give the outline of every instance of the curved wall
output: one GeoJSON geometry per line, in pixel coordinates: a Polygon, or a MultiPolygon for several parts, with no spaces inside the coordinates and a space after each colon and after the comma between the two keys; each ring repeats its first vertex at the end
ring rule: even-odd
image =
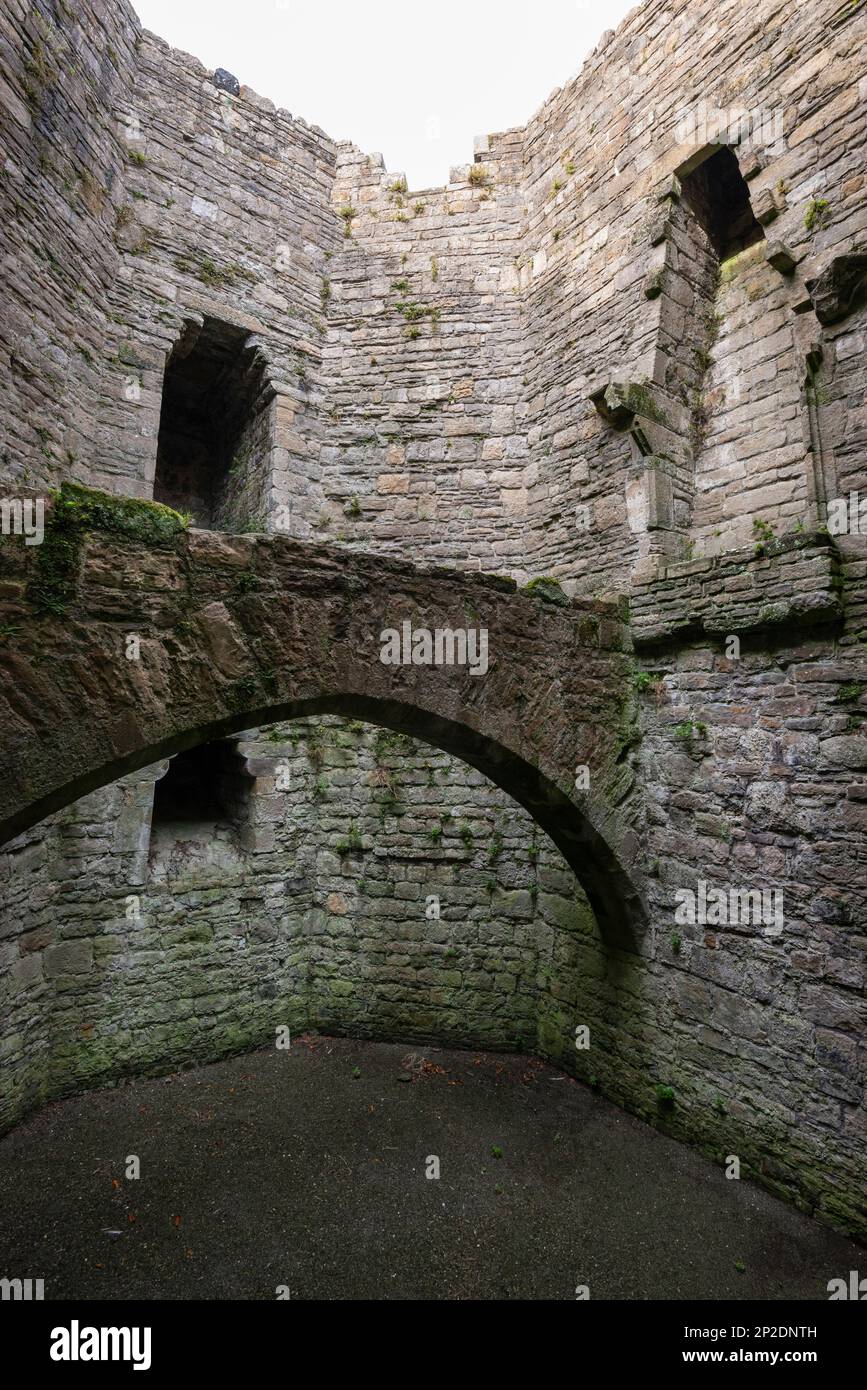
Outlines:
{"type": "MultiPolygon", "coordinates": [[[[864,971],[865,569],[857,536],[799,551],[832,496],[867,486],[863,303],[854,295],[834,322],[818,317],[814,281],[865,241],[863,6],[796,5],[795,0],[654,0],[633,12],[524,128],[491,136],[445,189],[411,192],[396,174],[249,91],[221,91],[201,65],[142,31],[125,4],[7,6],[0,21],[5,313],[0,338],[3,486],[18,494],[71,478],[146,499],[153,491],[166,356],[205,319],[231,326],[268,384],[267,427],[255,477],[238,451],[235,529],[271,529],[468,569],[559,577],[566,589],[629,593],[638,655],[643,738],[634,768],[646,799],[651,930],[638,956],[605,950],[563,863],[501,794],[447,758],[330,720],[243,742],[254,788],[246,819],[195,845],[176,835],[148,865],[152,783],[147,777],[96,794],[5,848],[2,860],[3,1120],[69,1088],[203,1059],[272,1038],[276,1024],[539,1050],[676,1135],[742,1159],[747,1173],[844,1228],[864,1234],[864,971]],[[698,148],[701,101],[712,110],[770,113],[770,125],[735,151],[766,240],[716,271],[682,190],[698,148]],[[783,892],[787,927],[778,940],[738,923],[675,924],[677,893],[700,882],[783,892]],[[756,547],[755,523],[790,537],[781,556],[756,547]],[[615,424],[596,394],[614,383],[625,405],[615,424]],[[274,787],[274,749],[294,768],[290,791],[274,787]],[[433,883],[448,901],[438,924],[422,915],[433,883]],[[592,1027],[589,1055],[572,1044],[579,1023],[592,1027]],[[673,1088],[674,1107],[660,1106],[657,1087],[673,1088]]],[[[14,660],[15,587],[0,592],[0,660],[14,660]]]]}

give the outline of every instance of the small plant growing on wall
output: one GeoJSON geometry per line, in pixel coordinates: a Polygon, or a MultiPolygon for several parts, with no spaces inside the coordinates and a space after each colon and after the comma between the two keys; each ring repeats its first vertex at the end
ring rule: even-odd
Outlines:
{"type": "Polygon", "coordinates": [[[690,719],[679,723],[675,728],[674,732],[676,737],[684,741],[689,742],[696,738],[706,738],[707,734],[707,726],[703,723],[694,721],[690,719]]]}
{"type": "Polygon", "coordinates": [[[827,199],[815,198],[808,203],[804,220],[805,229],[811,234],[825,226],[829,218],[830,212],[830,205],[827,199]]]}
{"type": "Polygon", "coordinates": [[[488,862],[492,865],[496,864],[502,853],[503,849],[503,837],[499,831],[495,831],[492,837],[488,855],[488,862]]]}
{"type": "Polygon", "coordinates": [[[765,555],[771,545],[776,539],[775,529],[772,523],[767,522],[760,518],[753,518],[753,529],[756,539],[755,552],[757,556],[765,555]]]}
{"type": "Polygon", "coordinates": [[[835,695],[833,703],[838,704],[845,704],[857,702],[861,696],[861,685],[856,682],[840,685],[835,695]]]}
{"type": "Polygon", "coordinates": [[[363,843],[361,834],[355,822],[351,822],[349,828],[346,838],[338,842],[336,849],[338,855],[343,856],[360,851],[363,847],[363,843]]]}
{"type": "Polygon", "coordinates": [[[258,591],[262,586],[262,582],[258,576],[254,573],[245,571],[238,575],[236,583],[236,593],[241,594],[246,594],[258,591]]]}
{"type": "Polygon", "coordinates": [[[660,675],[643,671],[639,671],[634,678],[634,686],[637,693],[642,694],[649,690],[658,687],[662,679],[660,675]]]}

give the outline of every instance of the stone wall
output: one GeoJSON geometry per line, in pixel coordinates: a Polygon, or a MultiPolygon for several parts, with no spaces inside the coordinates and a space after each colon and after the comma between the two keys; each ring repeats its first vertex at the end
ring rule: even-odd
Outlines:
{"type": "Polygon", "coordinates": [[[155,779],[166,775],[167,762],[92,794],[9,846],[0,860],[4,901],[2,1123],[7,1124],[30,1105],[76,1088],[150,1070],[162,1071],[273,1041],[280,1025],[297,1034],[312,1028],[378,1037],[560,1054],[568,1050],[579,989],[576,955],[595,930],[587,902],[559,853],[528,816],[479,773],[417,741],[356,722],[328,719],[254,730],[235,744],[248,788],[218,821],[151,822],[155,779]]]}
{"type": "Polygon", "coordinates": [[[152,774],[92,795],[50,823],[48,836],[24,837],[3,856],[5,938],[4,1114],[10,1118],[54,1093],[144,1070],[160,1071],[272,1040],[278,1026],[428,1042],[525,1049],[556,1061],[621,1104],[720,1159],[737,1153],[747,1175],[847,1230],[863,1232],[865,882],[857,866],[864,834],[863,729],[867,663],[845,640],[820,629],[813,637],[745,638],[739,659],[726,657],[722,638],[672,641],[657,632],[643,644],[640,774],[648,796],[647,889],[653,924],[634,953],[607,948],[570,870],[528,816],[467,767],[401,736],[331,719],[264,730],[239,742],[252,790],[242,820],[148,835],[152,774]],[[712,888],[781,892],[785,930],[776,938],[754,922],[677,923],[678,892],[703,880],[712,888]],[[590,1051],[574,1049],[575,1028],[590,1027],[590,1051]],[[439,899],[439,918],[427,916],[432,895],[439,899]]]}
{"type": "Polygon", "coordinates": [[[806,353],[819,330],[804,286],[838,253],[867,236],[863,172],[865,24],[861,6],[839,6],[827,26],[812,8],[770,0],[745,13],[738,0],[723,4],[649,4],[633,10],[615,34],[605,36],[576,79],[549,100],[526,129],[524,189],[528,207],[523,249],[530,413],[527,424],[538,481],[529,492],[529,519],[539,539],[527,544],[536,566],[589,585],[622,582],[629,566],[656,552],[676,559],[746,544],[756,517],[784,530],[816,523],[814,462],[807,454],[806,353]],[[783,276],[754,249],[727,261],[706,307],[696,301],[681,182],[719,126],[717,111],[743,140],[734,151],[768,241],[789,247],[795,269],[783,276]],[[587,398],[601,379],[645,382],[650,398],[639,416],[652,456],[600,422],[587,398]],[[653,495],[659,472],[685,473],[695,497],[693,516],[679,514],[677,477],[665,507],[653,495]],[[686,353],[704,370],[704,379],[692,383],[677,368],[686,353]],[[590,507],[590,530],[574,529],[576,504],[590,507]],[[739,112],[751,113],[752,125],[742,126],[739,112]]]}
{"type": "MultiPolygon", "coordinates": [[[[85,798],[7,847],[2,860],[2,1119],[75,1086],[202,1060],[272,1039],[276,1025],[537,1051],[718,1160],[733,1152],[760,1181],[843,1228],[864,1235],[864,792],[867,607],[863,537],[821,534],[829,500],[867,487],[864,294],[843,259],[865,254],[865,4],[654,0],[633,11],[523,128],[485,137],[444,189],[414,192],[378,158],[326,136],[243,86],[237,91],[147,33],[125,5],[10,2],[0,19],[6,309],[0,332],[3,485],[38,489],[71,478],[144,499],[154,491],[165,368],[219,333],[235,334],[238,399],[255,378],[257,407],[228,462],[214,524],[236,531],[272,530],[465,570],[558,577],[566,591],[629,595],[641,730],[624,769],[647,805],[642,852],[651,928],[631,953],[606,946],[564,860],[515,803],[468,768],[424,746],[333,719],[249,733],[238,743],[248,785],[232,819],[181,833],[150,824],[155,769],[85,798]],[[704,113],[749,111],[762,128],[732,148],[762,237],[721,262],[693,176],[702,166],[704,113]],[[783,935],[739,922],[678,924],[677,893],[700,884],[783,894],[783,935]],[[591,1027],[589,1053],[573,1046],[580,1023],[591,1027]]],[[[8,657],[16,596],[0,587],[0,650],[8,657]]]]}
{"type": "Polygon", "coordinates": [[[255,450],[242,440],[231,463],[234,529],[273,529],[526,577],[551,572],[572,590],[623,586],[634,566],[746,545],[756,518],[780,531],[819,522],[832,461],[817,455],[815,432],[835,433],[832,401],[809,391],[812,351],[821,335],[806,286],[867,236],[862,185],[864,26],[860,5],[840,6],[825,28],[807,6],[763,0],[745,25],[738,4],[649,2],[602,39],[575,79],[554,94],[524,128],[479,139],[473,163],[454,170],[447,188],[414,193],[376,157],[342,144],[142,31],[126,6],[42,4],[25,11],[12,6],[6,19],[4,129],[10,173],[3,190],[15,261],[7,335],[7,475],[40,486],[66,476],[149,497],[154,485],[164,370],[171,351],[188,350],[203,320],[233,327],[244,337],[245,368],[263,373],[264,393],[255,450]],[[705,245],[683,188],[723,119],[764,240],[720,267],[705,245]],[[641,434],[612,430],[590,398],[609,381],[642,383],[641,434]],[[31,284],[44,285],[31,319],[31,284]]]}
{"type": "Polygon", "coordinates": [[[59,0],[35,4],[14,1],[0,12],[0,134],[5,166],[0,192],[4,238],[4,310],[0,327],[0,445],[4,481],[41,488],[61,476],[104,477],[110,486],[119,468],[100,469],[99,422],[113,291],[119,270],[114,236],[117,213],[124,201],[126,151],[116,113],[129,89],[136,58],[137,31],[126,8],[90,0],[76,5],[76,15],[59,0]]]}

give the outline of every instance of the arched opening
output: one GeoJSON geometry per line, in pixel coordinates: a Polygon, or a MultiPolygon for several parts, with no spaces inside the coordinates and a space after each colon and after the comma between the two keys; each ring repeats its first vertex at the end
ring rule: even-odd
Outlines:
{"type": "Polygon", "coordinates": [[[165,371],[154,484],[154,499],[192,516],[194,524],[205,529],[242,530],[261,516],[266,492],[266,470],[270,446],[269,391],[264,366],[254,340],[242,328],[207,317],[200,323],[189,323],[170,354],[165,371]]]}
{"type": "Polygon", "coordinates": [[[550,775],[505,745],[467,725],[432,713],[413,703],[342,692],[256,707],[166,737],[91,769],[0,822],[0,843],[94,790],[106,786],[135,771],[207,742],[249,729],[319,714],[335,714],[376,724],[394,732],[420,738],[479,770],[523,807],[559,849],[577,877],[590,902],[601,931],[611,944],[634,950],[636,935],[644,929],[645,909],[636,888],[607,835],[608,825],[604,823],[610,812],[591,795],[579,806],[550,775]]]}
{"type": "Polygon", "coordinates": [[[609,1052],[612,1076],[618,1066],[618,993],[633,969],[600,933],[591,905],[557,847],[528,813],[485,776],[425,740],[362,721],[318,715],[239,730],[236,737],[199,742],[175,753],[171,762],[145,765],[74,803],[22,841],[14,895],[21,905],[21,983],[16,1035],[28,1039],[0,1102],[0,1122],[51,1095],[130,1075],[164,1071],[267,1045],[278,1027],[375,1039],[525,1052],[544,1056],[585,1074],[573,1044],[576,1024],[589,1025],[609,1052]],[[76,906],[71,919],[43,913],[45,880],[76,906]],[[151,859],[147,873],[137,874],[142,840],[151,835],[151,859]]]}

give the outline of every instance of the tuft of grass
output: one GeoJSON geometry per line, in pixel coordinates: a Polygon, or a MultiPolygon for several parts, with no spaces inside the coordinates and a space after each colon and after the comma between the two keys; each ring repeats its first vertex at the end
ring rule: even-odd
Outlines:
{"type": "Polygon", "coordinates": [[[760,518],[754,518],[752,523],[754,533],[757,539],[755,550],[756,556],[762,556],[776,539],[775,525],[760,518]]]}
{"type": "Polygon", "coordinates": [[[363,847],[363,842],[361,834],[355,822],[351,822],[349,828],[348,833],[346,838],[338,842],[336,846],[336,852],[342,857],[350,853],[360,851],[363,847]]]}

